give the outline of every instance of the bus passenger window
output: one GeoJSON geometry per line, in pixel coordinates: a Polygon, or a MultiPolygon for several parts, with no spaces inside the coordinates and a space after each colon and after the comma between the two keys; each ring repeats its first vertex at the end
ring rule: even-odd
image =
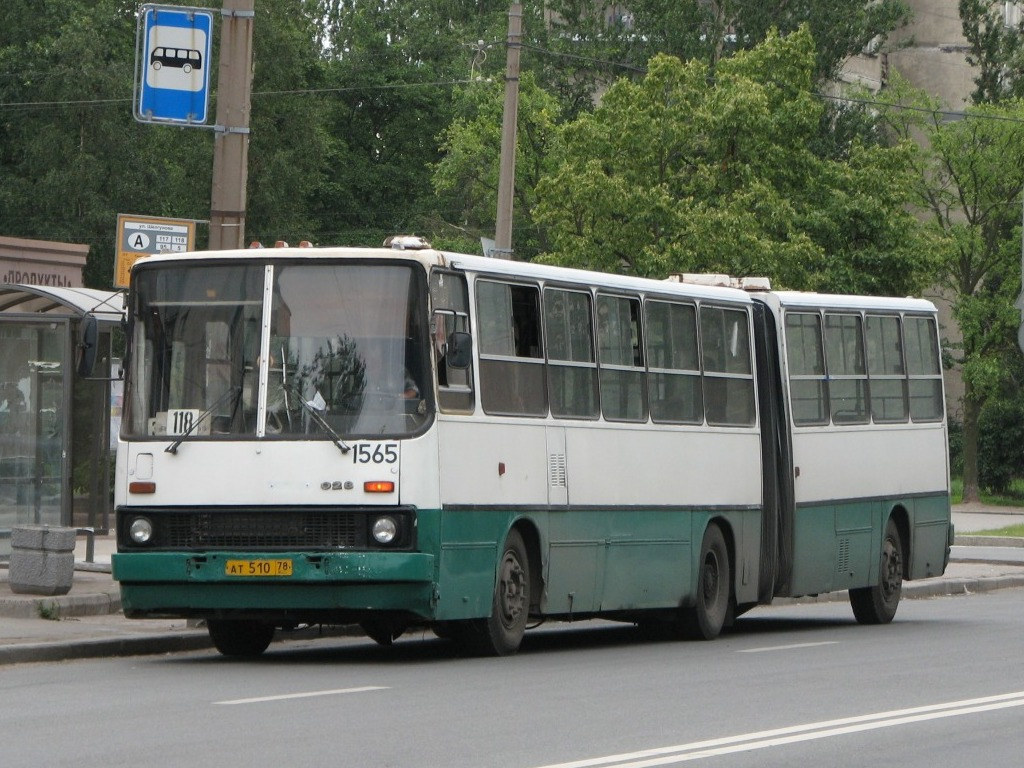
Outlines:
{"type": "Polygon", "coordinates": [[[904,332],[907,360],[907,370],[909,378],[910,416],[915,421],[938,421],[942,419],[943,411],[943,393],[939,350],[935,323],[931,318],[904,316],[904,332]]]}
{"type": "Polygon", "coordinates": [[[834,424],[864,424],[869,422],[869,407],[862,321],[859,314],[841,314],[828,312],[825,316],[825,344],[831,417],[834,424]]]}
{"type": "Polygon", "coordinates": [[[476,285],[479,324],[480,376],[481,403],[486,413],[499,415],[544,416],[548,413],[541,331],[539,289],[535,286],[480,280],[476,285]]]}
{"type": "Polygon", "coordinates": [[[593,338],[593,329],[590,293],[547,288],[544,293],[545,307],[545,333],[548,344],[548,382],[552,416],[568,418],[597,418],[599,414],[598,380],[593,338]]]}
{"type": "Polygon", "coordinates": [[[664,423],[701,423],[703,419],[703,405],[697,340],[696,307],[689,304],[678,304],[659,301],[647,301],[645,305],[646,335],[651,416],[653,421],[664,423]]]}
{"type": "Polygon", "coordinates": [[[622,421],[647,421],[647,394],[640,331],[640,303],[638,299],[604,295],[600,295],[597,300],[598,334],[600,357],[600,386],[603,415],[607,420],[622,421]]]}
{"type": "Polygon", "coordinates": [[[875,422],[905,422],[908,417],[908,410],[905,371],[900,331],[900,319],[895,316],[869,315],[866,320],[867,356],[872,417],[875,422]]]}
{"type": "Polygon", "coordinates": [[[792,417],[795,425],[823,425],[829,423],[829,411],[822,343],[821,318],[818,313],[801,313],[791,312],[786,314],[786,343],[792,417]]]}
{"type": "Polygon", "coordinates": [[[709,425],[724,426],[749,426],[755,423],[754,386],[750,350],[748,313],[744,310],[735,310],[704,305],[700,309],[700,329],[704,378],[704,395],[706,418],[709,425]]]}

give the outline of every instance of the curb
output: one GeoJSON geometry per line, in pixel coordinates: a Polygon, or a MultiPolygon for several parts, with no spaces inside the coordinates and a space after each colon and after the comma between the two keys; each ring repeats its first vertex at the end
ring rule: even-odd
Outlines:
{"type": "Polygon", "coordinates": [[[91,658],[142,655],[155,655],[205,649],[213,646],[206,630],[173,635],[131,636],[109,639],[84,639],[71,642],[47,642],[0,646],[0,665],[35,662],[48,662],[91,658]]]}
{"type": "Polygon", "coordinates": [[[59,619],[77,617],[107,615],[121,613],[121,600],[119,592],[82,595],[68,595],[28,599],[0,598],[0,617],[14,618],[59,619]]]}
{"type": "MultiPolygon", "coordinates": [[[[1024,587],[1024,574],[963,579],[929,579],[918,582],[903,582],[902,599],[927,599],[939,597],[968,595],[989,592],[1002,589],[1024,587]]],[[[819,595],[794,598],[779,598],[773,601],[771,605],[787,605],[811,603],[845,602],[849,599],[847,590],[843,590],[819,595]]]]}

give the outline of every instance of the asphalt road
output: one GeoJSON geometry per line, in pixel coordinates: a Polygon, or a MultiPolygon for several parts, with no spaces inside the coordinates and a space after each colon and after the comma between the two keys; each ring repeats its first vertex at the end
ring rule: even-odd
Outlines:
{"type": "Polygon", "coordinates": [[[428,768],[643,766],[698,762],[712,766],[986,766],[1019,766],[1024,749],[1024,674],[1019,658],[1024,647],[1024,588],[978,595],[903,602],[892,626],[858,627],[844,602],[758,608],[738,621],[735,631],[712,643],[643,641],[630,627],[593,622],[529,632],[520,655],[505,659],[462,658],[433,636],[405,637],[388,650],[363,639],[336,638],[276,644],[257,662],[231,662],[209,652],[12,666],[0,669],[0,755],[7,766],[238,766],[311,765],[428,768]]]}

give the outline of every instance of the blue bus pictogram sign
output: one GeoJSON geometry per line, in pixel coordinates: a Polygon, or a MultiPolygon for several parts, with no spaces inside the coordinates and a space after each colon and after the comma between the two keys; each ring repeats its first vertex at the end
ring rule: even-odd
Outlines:
{"type": "Polygon", "coordinates": [[[166,122],[190,124],[204,124],[207,119],[210,73],[210,56],[213,16],[209,10],[151,5],[143,8],[141,43],[138,78],[139,85],[136,118],[143,122],[166,122]]]}

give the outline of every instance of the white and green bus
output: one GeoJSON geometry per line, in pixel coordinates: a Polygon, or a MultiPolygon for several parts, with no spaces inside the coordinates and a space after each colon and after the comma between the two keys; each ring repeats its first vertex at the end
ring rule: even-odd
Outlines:
{"type": "Polygon", "coordinates": [[[205,618],[215,647],[227,655],[258,655],[280,630],[308,624],[359,624],[375,641],[385,644],[420,625],[482,654],[516,652],[529,623],[599,617],[632,622],[685,636],[712,639],[739,614],[776,598],[847,590],[858,622],[889,623],[896,611],[903,581],[943,574],[952,537],[946,427],[935,307],[927,301],[772,292],[764,281],[686,276],[657,281],[440,252],[417,240],[397,238],[384,248],[284,248],[153,256],[134,265],[129,294],[125,408],[118,448],[115,497],[118,550],[112,561],[126,616],[205,618]]]}

